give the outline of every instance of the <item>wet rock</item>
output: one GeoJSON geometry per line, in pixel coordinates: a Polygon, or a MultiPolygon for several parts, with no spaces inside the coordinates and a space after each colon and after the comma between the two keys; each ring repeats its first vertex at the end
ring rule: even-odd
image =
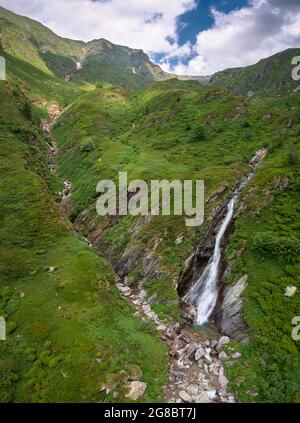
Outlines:
{"type": "Polygon", "coordinates": [[[124,281],[124,285],[130,288],[134,285],[134,280],[128,276],[125,276],[124,281]]]}

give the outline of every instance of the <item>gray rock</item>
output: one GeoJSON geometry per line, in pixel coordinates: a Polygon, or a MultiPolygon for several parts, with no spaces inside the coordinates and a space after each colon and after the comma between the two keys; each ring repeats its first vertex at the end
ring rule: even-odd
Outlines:
{"type": "Polygon", "coordinates": [[[228,354],[222,351],[221,352],[218,357],[221,361],[224,361],[228,359],[228,354]]]}
{"type": "Polygon", "coordinates": [[[192,402],[192,398],[191,397],[186,391],[182,390],[180,392],[179,390],[179,394],[180,400],[181,398],[184,402],[188,403],[191,403],[192,402]]]}
{"type": "Polygon", "coordinates": [[[196,351],[194,355],[195,360],[198,361],[203,357],[204,357],[205,353],[205,350],[201,347],[199,347],[196,351]]]}
{"type": "Polygon", "coordinates": [[[226,388],[227,384],[228,384],[228,380],[225,375],[224,373],[224,369],[222,368],[221,367],[219,374],[218,380],[222,388],[226,388]]]}
{"type": "Polygon", "coordinates": [[[216,348],[218,352],[222,352],[221,351],[224,345],[230,342],[230,338],[227,336],[223,336],[219,339],[218,344],[216,348]]]}
{"type": "Polygon", "coordinates": [[[195,397],[195,402],[198,403],[209,403],[211,402],[209,397],[205,391],[202,391],[199,395],[195,397]]]}
{"type": "Polygon", "coordinates": [[[143,396],[144,393],[147,387],[147,384],[143,382],[137,381],[133,381],[131,382],[127,382],[124,386],[124,388],[127,388],[128,390],[127,394],[125,396],[133,400],[136,400],[143,396]]]}
{"type": "Polygon", "coordinates": [[[239,359],[241,357],[241,353],[239,352],[237,352],[233,354],[230,356],[234,359],[239,359]]]}
{"type": "Polygon", "coordinates": [[[187,388],[188,393],[193,396],[197,395],[199,392],[199,386],[194,384],[190,385],[187,388]]]}
{"type": "Polygon", "coordinates": [[[247,336],[246,333],[247,327],[244,321],[243,314],[243,297],[242,295],[247,286],[248,275],[245,275],[237,282],[231,286],[226,287],[224,293],[224,298],[221,306],[220,315],[220,330],[227,335],[237,340],[243,340],[247,336]]]}

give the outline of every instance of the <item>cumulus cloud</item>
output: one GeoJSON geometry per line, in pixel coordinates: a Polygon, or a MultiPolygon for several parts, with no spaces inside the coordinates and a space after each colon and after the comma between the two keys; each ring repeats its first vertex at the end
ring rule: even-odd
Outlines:
{"type": "Polygon", "coordinates": [[[194,8],[196,4],[195,0],[142,0],[30,0],[14,0],[0,0],[0,4],[17,13],[28,16],[41,22],[60,35],[68,38],[84,40],[86,41],[98,38],[105,38],[114,43],[128,46],[134,48],[140,48],[150,53],[170,54],[178,48],[179,56],[181,50],[178,44],[177,23],[178,17],[184,13],[194,8]]]}
{"type": "Polygon", "coordinates": [[[255,63],[262,58],[269,56],[290,47],[300,47],[300,0],[250,0],[250,6],[224,13],[212,7],[211,11],[215,24],[209,29],[198,34],[196,43],[193,47],[194,56],[187,65],[180,62],[173,68],[169,59],[164,60],[162,66],[165,70],[175,72],[180,74],[199,75],[211,74],[226,68],[244,66],[255,63]]]}
{"type": "Polygon", "coordinates": [[[178,74],[199,75],[207,75],[231,67],[245,66],[290,47],[300,47],[300,0],[249,0],[249,6],[226,13],[212,7],[211,12],[214,22],[211,28],[198,33],[195,45],[188,42],[181,46],[179,42],[179,32],[182,27],[180,16],[196,7],[198,1],[201,11],[201,0],[53,0],[0,0],[1,5],[20,14],[26,15],[43,23],[61,36],[88,41],[95,38],[105,38],[114,43],[142,49],[153,57],[160,57],[162,69],[178,74]]]}

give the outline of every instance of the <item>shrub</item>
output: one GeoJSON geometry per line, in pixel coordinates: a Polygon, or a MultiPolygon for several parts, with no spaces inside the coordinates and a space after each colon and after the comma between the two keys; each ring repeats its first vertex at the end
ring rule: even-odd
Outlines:
{"type": "Polygon", "coordinates": [[[292,236],[280,236],[272,232],[263,232],[257,234],[254,240],[254,249],[261,255],[273,258],[282,259],[288,262],[295,262],[300,254],[300,241],[296,237],[292,236]]]}
{"type": "Polygon", "coordinates": [[[200,124],[192,131],[192,134],[190,140],[191,142],[195,142],[202,141],[206,140],[207,136],[206,135],[206,131],[204,126],[200,124]]]}
{"type": "Polygon", "coordinates": [[[80,143],[80,151],[83,152],[90,152],[94,150],[95,150],[95,145],[92,139],[86,139],[80,143]]]}
{"type": "Polygon", "coordinates": [[[21,109],[21,112],[26,119],[31,120],[32,118],[32,110],[30,104],[27,102],[25,102],[21,109]]]}

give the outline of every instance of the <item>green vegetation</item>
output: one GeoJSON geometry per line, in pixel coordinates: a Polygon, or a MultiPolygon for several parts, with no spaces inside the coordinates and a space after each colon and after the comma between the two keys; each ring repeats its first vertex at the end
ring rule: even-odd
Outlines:
{"type": "Polygon", "coordinates": [[[299,313],[300,291],[299,190],[300,130],[299,95],[292,92],[294,85],[286,76],[290,71],[290,56],[299,50],[284,52],[249,68],[217,74],[209,85],[202,86],[196,81],[172,79],[156,82],[168,77],[141,52],[100,40],[88,43],[62,39],[40,24],[0,8],[0,24],[8,71],[8,81],[0,84],[0,131],[1,219],[0,312],[7,320],[8,341],[0,344],[0,400],[4,402],[82,402],[126,401],[121,384],[132,371],[142,373],[147,389],[141,401],[161,401],[167,374],[166,345],[159,341],[152,325],[134,316],[134,311],[120,296],[115,286],[112,266],[120,267],[135,285],[142,283],[147,290],[147,298],[161,319],[171,322],[181,320],[176,287],[176,282],[182,266],[208,225],[213,211],[226,199],[248,171],[248,162],[259,148],[268,147],[268,155],[241,195],[238,216],[226,252],[230,270],[226,279],[228,285],[247,273],[248,287],[245,293],[244,314],[249,330],[249,344],[233,343],[242,353],[242,358],[227,369],[231,389],[245,402],[299,402],[299,344],[291,339],[291,319],[299,313]],[[170,216],[105,218],[97,215],[95,208],[97,182],[112,178],[117,184],[119,171],[128,171],[129,180],[136,179],[205,179],[206,199],[213,193],[221,192],[206,204],[204,227],[187,228],[183,217],[170,216]],[[48,171],[47,156],[49,146],[40,128],[41,119],[47,119],[51,102],[57,102],[65,111],[55,123],[53,135],[59,147],[57,158],[59,178],[48,171]],[[83,235],[91,235],[100,257],[74,231],[55,201],[62,188],[61,178],[71,181],[73,188],[68,211],[70,219],[83,235]],[[291,297],[284,296],[286,286],[297,286],[297,292],[291,297]],[[116,386],[108,395],[102,389],[104,383],[116,386]],[[244,94],[254,90],[255,96],[238,96],[225,88],[244,94]]]}
{"type": "Polygon", "coordinates": [[[240,95],[246,95],[252,93],[249,95],[268,96],[277,96],[278,94],[285,95],[296,90],[298,86],[298,82],[293,80],[291,76],[293,68],[292,61],[294,57],[299,56],[300,48],[290,48],[269,58],[260,60],[257,64],[241,68],[228,69],[217,73],[211,79],[212,84],[225,87],[240,95]]]}
{"type": "Polygon", "coordinates": [[[0,169],[2,185],[0,197],[1,207],[1,220],[0,315],[6,317],[8,341],[0,343],[0,402],[51,402],[124,401],[124,392],[118,387],[108,395],[99,388],[112,375],[131,366],[139,366],[143,373],[143,380],[149,385],[142,401],[157,401],[161,399],[163,386],[165,382],[167,361],[165,345],[156,339],[155,330],[149,323],[141,322],[133,315],[134,311],[121,298],[114,285],[113,271],[107,263],[98,257],[78,236],[74,235],[68,223],[59,217],[59,211],[49,191],[59,184],[53,181],[54,177],[47,169],[47,145],[39,129],[33,125],[26,98],[8,83],[0,86],[1,146],[0,169]]]}

